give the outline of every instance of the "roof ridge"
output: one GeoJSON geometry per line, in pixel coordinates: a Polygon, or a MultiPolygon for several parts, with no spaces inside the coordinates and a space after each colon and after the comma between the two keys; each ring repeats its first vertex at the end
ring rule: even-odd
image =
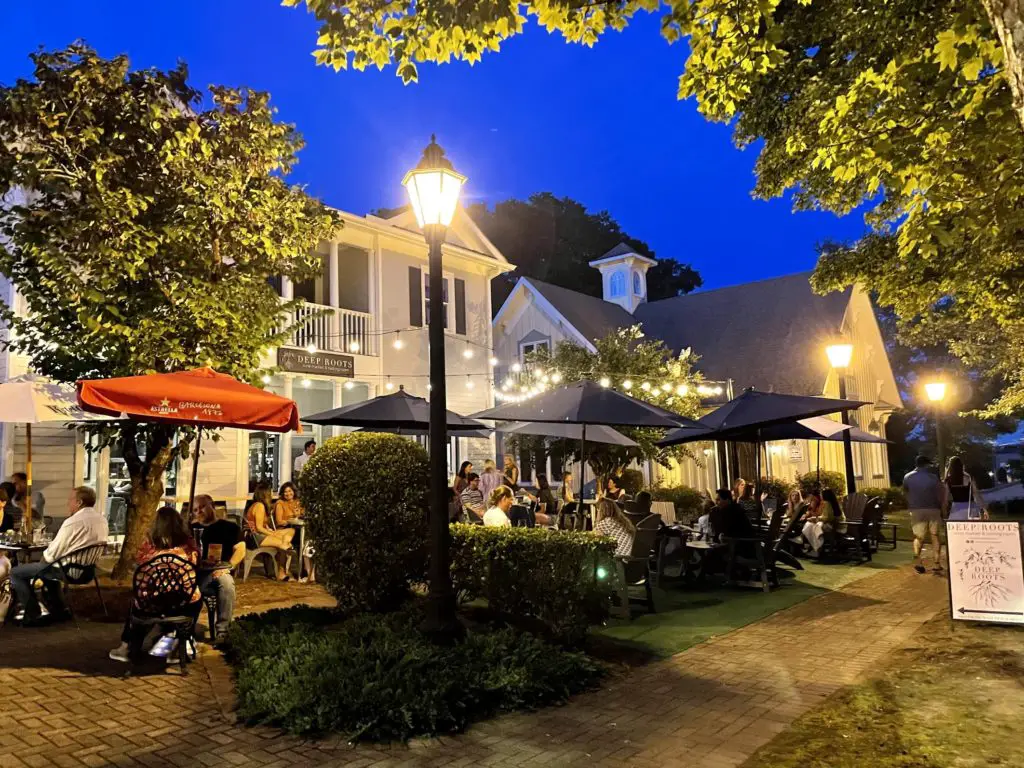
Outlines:
{"type": "MultiPolygon", "coordinates": [[[[764,283],[805,276],[809,276],[813,274],[814,270],[805,270],[751,281],[736,283],[725,286],[703,290],[698,290],[676,296],[672,296],[653,301],[645,302],[648,306],[679,299],[706,295],[723,291],[753,286],[764,283]]],[[[840,293],[843,291],[834,291],[830,293],[840,293]]]]}

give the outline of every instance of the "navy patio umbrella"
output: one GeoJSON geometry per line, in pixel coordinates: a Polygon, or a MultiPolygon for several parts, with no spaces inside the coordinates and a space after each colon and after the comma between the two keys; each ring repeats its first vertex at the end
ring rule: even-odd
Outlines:
{"type": "Polygon", "coordinates": [[[471,418],[501,421],[534,422],[553,424],[581,424],[581,493],[585,481],[587,426],[597,425],[631,427],[675,428],[686,427],[700,430],[705,428],[699,422],[637,399],[629,395],[591,381],[584,380],[542,393],[524,401],[502,405],[473,414],[471,418]]]}
{"type": "MultiPolygon", "coordinates": [[[[323,425],[361,428],[366,431],[397,432],[401,434],[425,434],[429,426],[429,403],[424,398],[413,396],[401,389],[397,392],[300,418],[302,422],[323,425]]],[[[489,429],[486,424],[446,410],[447,432],[470,433],[489,429]]]]}

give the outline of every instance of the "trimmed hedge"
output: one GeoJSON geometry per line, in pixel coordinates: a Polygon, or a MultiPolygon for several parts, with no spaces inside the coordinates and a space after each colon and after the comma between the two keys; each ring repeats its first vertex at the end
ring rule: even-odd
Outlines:
{"type": "Polygon", "coordinates": [[[678,486],[674,487],[655,487],[650,489],[652,500],[672,502],[676,510],[677,518],[696,518],[702,514],[706,497],[701,491],[687,486],[678,486]]]}
{"type": "Polygon", "coordinates": [[[227,634],[228,659],[237,667],[238,714],[248,722],[270,724],[298,734],[342,733],[349,740],[390,741],[460,732],[470,722],[502,712],[534,708],[565,701],[569,696],[596,686],[605,670],[584,654],[553,647],[532,636],[509,629],[472,631],[463,641],[446,647],[431,642],[417,630],[422,618],[417,608],[388,614],[361,614],[340,622],[336,612],[300,606],[237,619],[227,634]]]}
{"type": "MultiPolygon", "coordinates": [[[[820,486],[822,489],[827,488],[833,490],[840,499],[846,495],[846,483],[844,474],[832,471],[822,470],[820,473],[820,486]]],[[[812,471],[796,477],[796,483],[801,489],[805,495],[819,486],[817,471],[812,471]]]]}
{"type": "Polygon", "coordinates": [[[300,493],[308,522],[308,532],[316,547],[318,573],[344,612],[391,610],[408,598],[411,585],[423,579],[426,561],[426,492],[429,486],[427,453],[421,446],[396,434],[354,433],[330,439],[311,456],[300,477],[300,493]]]}
{"type": "Polygon", "coordinates": [[[591,625],[600,624],[607,620],[614,586],[613,557],[615,546],[613,540],[583,532],[555,531],[538,528],[502,528],[460,524],[451,525],[451,571],[456,594],[464,601],[485,598],[490,608],[514,623],[532,619],[542,624],[554,639],[569,644],[580,643],[591,625]]]}
{"type": "Polygon", "coordinates": [[[886,509],[890,511],[904,510],[908,508],[906,496],[902,487],[866,487],[859,490],[869,498],[876,497],[881,497],[886,504],[886,509]]]}

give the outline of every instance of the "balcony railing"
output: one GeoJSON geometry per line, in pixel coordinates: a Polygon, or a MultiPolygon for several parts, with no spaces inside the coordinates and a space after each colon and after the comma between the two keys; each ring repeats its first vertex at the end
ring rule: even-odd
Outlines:
{"type": "Polygon", "coordinates": [[[373,356],[379,356],[379,339],[372,314],[315,304],[305,303],[285,318],[285,325],[292,328],[291,338],[284,345],[303,348],[313,345],[319,350],[373,356]]]}

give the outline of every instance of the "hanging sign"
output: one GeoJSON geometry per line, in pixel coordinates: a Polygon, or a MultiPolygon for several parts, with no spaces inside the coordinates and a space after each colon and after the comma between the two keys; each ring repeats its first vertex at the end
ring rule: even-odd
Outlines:
{"type": "Polygon", "coordinates": [[[790,440],[788,446],[788,450],[789,460],[792,462],[804,462],[804,441],[790,440]]]}
{"type": "Polygon", "coordinates": [[[278,366],[285,371],[308,374],[350,378],[354,377],[354,360],[352,356],[348,355],[319,351],[312,354],[304,350],[283,347],[277,349],[278,366]]]}
{"type": "Polygon", "coordinates": [[[956,620],[1024,624],[1024,563],[1022,556],[1020,523],[1016,522],[949,521],[946,526],[952,618],[956,620]]]}

